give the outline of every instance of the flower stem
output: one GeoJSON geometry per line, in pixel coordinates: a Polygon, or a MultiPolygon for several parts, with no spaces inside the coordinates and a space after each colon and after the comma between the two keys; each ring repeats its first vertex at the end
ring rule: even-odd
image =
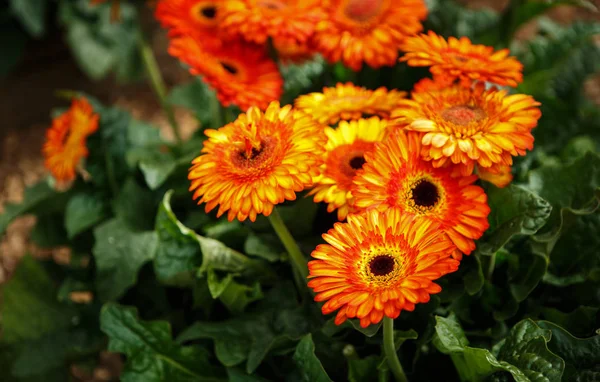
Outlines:
{"type": "Polygon", "coordinates": [[[491,254],[489,261],[487,273],[487,280],[490,281],[492,280],[493,275],[495,268],[496,256],[496,252],[495,252],[491,254]]]}
{"type": "Polygon", "coordinates": [[[395,379],[400,382],[407,382],[408,380],[398,359],[396,351],[394,342],[393,323],[393,319],[386,316],[383,319],[383,339],[384,351],[387,359],[388,365],[390,369],[394,375],[395,379]]]}
{"type": "Polygon", "coordinates": [[[296,281],[300,290],[304,290],[306,287],[306,282],[308,275],[307,262],[299,247],[284,223],[276,207],[274,207],[272,212],[269,216],[269,220],[275,231],[289,254],[293,268],[297,277],[296,281]]]}
{"type": "Polygon", "coordinates": [[[166,101],[167,93],[167,89],[154,54],[150,46],[140,33],[139,40],[140,50],[145,68],[148,74],[153,89],[160,103],[162,108],[166,115],[174,135],[178,144],[182,144],[182,140],[179,129],[172,106],[166,101]]]}

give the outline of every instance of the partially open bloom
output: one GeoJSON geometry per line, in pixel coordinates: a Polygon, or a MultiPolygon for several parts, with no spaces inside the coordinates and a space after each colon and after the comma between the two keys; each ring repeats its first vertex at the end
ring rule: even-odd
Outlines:
{"type": "Polygon", "coordinates": [[[473,80],[486,81],[501,85],[515,86],[522,81],[522,75],[523,65],[513,57],[509,57],[509,49],[503,49],[495,52],[493,47],[482,45],[473,45],[467,37],[462,37],[458,39],[451,37],[447,41],[430,30],[427,34],[421,34],[407,39],[400,48],[407,53],[399,60],[406,61],[411,66],[431,66],[430,70],[434,75],[443,76],[453,79],[459,79],[464,86],[469,86],[473,80]]]}
{"type": "Polygon", "coordinates": [[[364,215],[349,215],[347,223],[337,223],[323,237],[328,244],[320,244],[313,252],[311,256],[317,260],[309,261],[310,280],[308,284],[316,293],[315,301],[326,301],[322,308],[323,314],[329,314],[339,309],[335,321],[338,326],[348,318],[358,318],[363,328],[381,321],[384,316],[396,319],[402,310],[413,311],[416,303],[427,303],[430,299],[430,295],[440,292],[442,288],[433,281],[458,269],[459,262],[449,256],[454,247],[445,235],[439,235],[437,225],[429,221],[418,221],[407,215],[403,215],[399,210],[390,210],[385,213],[373,210],[364,215]]]}
{"type": "Polygon", "coordinates": [[[235,121],[217,130],[205,130],[208,139],[204,142],[203,153],[192,162],[188,177],[191,181],[190,191],[194,191],[193,198],[200,199],[197,204],[206,203],[205,212],[211,211],[219,204],[218,217],[227,212],[227,216],[230,221],[236,218],[242,222],[249,217],[253,222],[260,213],[267,216],[272,212],[274,205],[296,198],[296,193],[313,184],[313,177],[318,175],[322,159],[326,138],[323,132],[323,128],[301,112],[292,110],[291,106],[280,107],[278,102],[272,102],[263,114],[258,108],[252,107],[235,121]]]}
{"type": "Polygon", "coordinates": [[[354,70],[360,70],[364,62],[375,69],[384,66],[393,66],[397,60],[399,47],[405,38],[422,30],[421,20],[425,19],[427,10],[423,0],[332,0],[327,2],[326,10],[329,14],[328,18],[317,25],[314,37],[314,46],[328,61],[333,62],[341,61],[347,66],[354,70]]]}
{"type": "Polygon", "coordinates": [[[321,93],[315,92],[298,97],[295,102],[295,106],[299,109],[310,115],[318,122],[333,125],[340,120],[357,120],[366,115],[375,115],[385,118],[389,118],[390,114],[398,105],[399,101],[406,97],[406,92],[395,90],[389,90],[384,87],[381,87],[375,90],[370,90],[363,87],[358,87],[351,83],[339,83],[334,87],[325,87],[321,93]]]}
{"type": "Polygon", "coordinates": [[[393,112],[393,117],[398,117],[397,122],[403,129],[420,132],[423,145],[423,154],[427,160],[432,160],[435,167],[440,167],[449,162],[460,165],[462,174],[467,175],[472,173],[476,163],[479,168],[489,168],[494,165],[512,166],[512,156],[525,154],[526,150],[532,150],[534,138],[531,133],[541,115],[539,104],[531,96],[519,94],[508,95],[506,91],[493,88],[485,90],[485,83],[477,83],[472,89],[456,86],[440,91],[425,93],[413,93],[413,100],[403,100],[400,107],[393,112]]]}
{"type": "Polygon", "coordinates": [[[73,99],[71,107],[66,112],[55,118],[52,122],[52,126],[47,130],[45,143],[42,150],[45,158],[45,166],[51,173],[56,180],[62,183],[67,183],[76,179],[76,170],[82,159],[88,156],[89,152],[86,146],[86,141],[87,137],[98,129],[99,115],[95,114],[92,107],[84,97],[77,99],[73,99]]]}
{"type": "Polygon", "coordinates": [[[321,5],[321,0],[229,0],[226,5],[223,26],[229,33],[237,35],[246,40],[260,44],[265,43],[269,37],[280,44],[289,43],[305,44],[312,35],[317,24],[320,20],[324,19],[326,15],[321,5]]]}
{"type": "Polygon", "coordinates": [[[328,127],[324,130],[328,138],[326,146],[325,162],[321,167],[321,173],[315,180],[315,186],[309,194],[314,195],[314,202],[328,202],[328,212],[332,212],[337,209],[338,219],[341,220],[345,219],[349,212],[353,212],[353,200],[351,192],[352,181],[358,170],[360,170],[365,162],[364,155],[373,150],[376,142],[382,141],[386,135],[387,122],[376,117],[368,119],[361,119],[357,121],[341,121],[337,129],[328,127]]]}
{"type": "MultiPolygon", "coordinates": [[[[482,188],[473,184],[477,179],[477,175],[454,177],[450,168],[435,168],[431,162],[426,161],[420,156],[421,146],[418,134],[397,131],[382,143],[377,145],[374,151],[365,155],[366,161],[362,171],[354,178],[355,186],[352,190],[356,208],[374,208],[384,211],[396,207],[403,214],[414,216],[420,221],[430,221],[439,225],[439,229],[447,234],[451,240],[462,253],[468,254],[475,249],[474,240],[480,238],[489,225],[487,219],[490,210],[487,204],[487,197],[482,188]]],[[[460,253],[456,252],[454,256],[460,258],[460,253]]]]}
{"type": "Polygon", "coordinates": [[[268,106],[270,102],[279,99],[283,91],[283,80],[274,61],[267,54],[265,49],[256,45],[239,42],[232,42],[222,47],[217,48],[203,45],[202,41],[191,36],[183,36],[172,40],[169,49],[169,53],[191,66],[190,73],[204,77],[204,81],[216,90],[218,99],[225,106],[234,104],[245,110],[252,106],[256,106],[263,110],[268,106]]]}
{"type": "Polygon", "coordinates": [[[183,35],[191,35],[201,40],[205,46],[210,44],[220,46],[222,42],[219,25],[222,19],[221,15],[223,6],[226,2],[223,0],[160,0],[157,5],[155,14],[157,19],[163,27],[169,28],[169,35],[172,37],[183,35]]]}

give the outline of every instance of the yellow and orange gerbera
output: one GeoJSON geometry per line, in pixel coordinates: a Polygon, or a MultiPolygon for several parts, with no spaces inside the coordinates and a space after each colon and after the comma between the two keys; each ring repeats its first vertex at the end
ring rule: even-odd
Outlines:
{"type": "Polygon", "coordinates": [[[221,46],[223,36],[220,30],[219,25],[222,19],[221,15],[223,6],[226,2],[223,0],[160,0],[157,5],[155,14],[156,18],[164,28],[169,28],[169,36],[174,37],[184,35],[191,35],[201,40],[204,45],[211,44],[221,46]]]}
{"type": "Polygon", "coordinates": [[[429,30],[428,34],[422,34],[407,39],[400,48],[407,53],[400,60],[405,61],[411,66],[431,66],[430,70],[434,75],[447,77],[451,79],[459,79],[464,86],[470,86],[472,81],[486,81],[501,85],[515,86],[522,81],[522,75],[523,65],[513,57],[509,57],[508,49],[494,51],[493,47],[482,45],[475,45],[466,37],[459,38],[449,37],[448,41],[429,30]]]}
{"type": "Polygon", "coordinates": [[[353,178],[362,167],[365,162],[364,156],[373,150],[376,142],[382,141],[386,135],[387,121],[381,120],[376,116],[369,119],[361,119],[357,121],[341,121],[337,129],[326,127],[325,132],[328,138],[326,146],[325,162],[321,168],[321,173],[315,180],[315,186],[309,195],[314,195],[314,202],[328,202],[328,212],[332,212],[337,209],[338,220],[344,220],[349,213],[354,212],[353,201],[351,191],[353,178]]]}
{"type": "MultiPolygon", "coordinates": [[[[414,216],[420,221],[434,222],[439,225],[441,231],[445,232],[460,251],[465,254],[470,254],[475,248],[474,240],[480,238],[489,225],[487,219],[490,210],[487,204],[487,196],[482,188],[472,184],[478,179],[475,175],[453,177],[450,168],[435,168],[432,163],[423,159],[419,154],[422,148],[419,134],[396,131],[382,143],[377,145],[374,152],[365,154],[366,162],[362,170],[354,179],[354,187],[352,191],[356,207],[364,209],[374,208],[384,211],[396,207],[403,214],[414,216]]],[[[460,258],[460,253],[455,253],[455,257],[460,258]]]]}
{"type": "Polygon", "coordinates": [[[313,185],[313,178],[318,175],[322,159],[326,137],[321,126],[299,111],[294,111],[290,105],[281,107],[278,102],[273,102],[268,107],[264,114],[256,107],[251,107],[246,114],[240,114],[237,120],[217,130],[205,130],[208,139],[204,143],[203,153],[192,162],[188,177],[191,181],[190,191],[194,191],[193,198],[199,199],[198,204],[206,203],[206,213],[218,206],[218,217],[226,212],[229,220],[237,219],[243,221],[247,218],[254,222],[258,214],[270,215],[275,205],[287,200],[294,200],[297,192],[313,185]]]}
{"type": "Polygon", "coordinates": [[[444,76],[435,76],[432,78],[424,78],[420,80],[415,84],[411,93],[415,93],[432,92],[443,90],[450,87],[454,84],[454,80],[452,78],[444,76]]]}
{"type": "Polygon", "coordinates": [[[296,99],[295,104],[297,108],[312,116],[319,123],[334,125],[340,120],[357,120],[366,115],[377,115],[383,118],[389,118],[390,114],[398,105],[400,100],[406,98],[406,92],[399,91],[395,89],[391,90],[381,87],[375,90],[369,90],[363,87],[358,87],[351,83],[339,83],[334,87],[325,87],[322,92],[316,92],[300,96],[296,99]]]}
{"type": "Polygon", "coordinates": [[[190,73],[202,76],[205,82],[215,89],[219,100],[224,106],[234,104],[245,110],[254,105],[263,110],[268,106],[270,102],[279,99],[283,91],[283,80],[276,64],[268,55],[265,48],[251,44],[239,42],[232,42],[222,47],[217,48],[203,45],[202,41],[192,36],[182,36],[172,40],[169,49],[169,53],[191,66],[190,73]]]}
{"type": "Polygon", "coordinates": [[[237,35],[246,40],[260,44],[265,43],[269,37],[281,44],[290,43],[305,44],[312,35],[317,23],[327,16],[321,5],[321,0],[229,0],[224,10],[223,28],[232,34],[237,35]]]}
{"type": "Polygon", "coordinates": [[[339,309],[334,322],[339,325],[349,318],[358,318],[363,328],[381,321],[384,316],[396,319],[403,310],[412,311],[417,303],[427,303],[430,299],[430,295],[440,292],[442,288],[433,281],[458,269],[459,262],[449,256],[454,247],[445,235],[439,234],[437,225],[429,221],[416,221],[410,216],[404,215],[398,210],[390,210],[385,213],[373,210],[364,215],[350,215],[347,223],[338,223],[323,237],[328,244],[320,244],[313,252],[311,256],[317,260],[309,261],[310,280],[308,284],[316,293],[315,301],[326,301],[322,308],[323,314],[329,314],[339,309]]]}
{"type": "Polygon", "coordinates": [[[42,150],[45,158],[45,166],[51,173],[56,180],[61,183],[67,183],[73,181],[76,177],[76,170],[83,158],[87,157],[89,153],[86,144],[87,137],[98,129],[99,118],[98,114],[95,114],[91,105],[84,97],[77,99],[73,99],[71,107],[64,113],[57,117],[52,122],[52,126],[47,130],[45,143],[42,150]]]}
{"type": "Polygon", "coordinates": [[[345,65],[356,71],[361,69],[363,62],[374,68],[385,66],[392,66],[397,62],[399,48],[406,37],[414,34],[422,30],[421,20],[425,19],[427,12],[424,0],[332,0],[327,2],[326,10],[329,15],[328,19],[320,22],[317,26],[313,39],[315,49],[323,55],[330,62],[342,61],[345,65]]]}
{"type": "Polygon", "coordinates": [[[527,150],[532,150],[534,139],[530,131],[536,126],[541,114],[538,103],[531,96],[519,94],[508,95],[506,91],[493,88],[486,90],[485,84],[480,82],[472,88],[465,88],[457,85],[441,91],[426,93],[414,93],[412,100],[401,101],[401,106],[392,113],[392,117],[398,117],[396,122],[405,129],[421,133],[424,157],[432,160],[435,167],[440,167],[449,162],[460,165],[462,174],[467,175],[473,173],[474,165],[498,173],[497,166],[512,166],[512,156],[524,155],[527,150]]]}

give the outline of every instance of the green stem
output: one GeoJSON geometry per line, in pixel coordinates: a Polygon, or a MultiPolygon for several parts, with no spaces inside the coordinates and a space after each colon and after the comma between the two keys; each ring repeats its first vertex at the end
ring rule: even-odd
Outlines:
{"type": "Polygon", "coordinates": [[[152,87],[166,115],[174,135],[178,143],[182,144],[182,139],[179,131],[179,127],[176,120],[174,111],[171,105],[167,101],[167,89],[159,67],[153,52],[150,46],[140,33],[139,41],[142,58],[147,72],[149,76],[152,87]]]}
{"type": "Polygon", "coordinates": [[[398,359],[396,351],[394,342],[393,323],[393,319],[386,316],[383,319],[383,339],[384,351],[387,359],[388,365],[390,369],[394,375],[395,379],[400,382],[409,382],[398,359]]]}
{"type": "Polygon", "coordinates": [[[487,280],[490,281],[492,280],[493,273],[495,269],[496,256],[496,252],[494,252],[490,257],[488,266],[487,275],[487,280]]]}
{"type": "Polygon", "coordinates": [[[308,275],[307,263],[306,259],[283,221],[276,207],[274,207],[272,212],[269,216],[270,222],[279,238],[280,238],[290,257],[296,276],[298,277],[296,281],[300,290],[305,289],[308,275]]]}

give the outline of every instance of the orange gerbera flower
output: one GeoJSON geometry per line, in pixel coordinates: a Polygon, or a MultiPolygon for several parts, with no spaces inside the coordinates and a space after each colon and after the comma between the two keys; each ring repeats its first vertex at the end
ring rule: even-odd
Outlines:
{"type": "Polygon", "coordinates": [[[157,5],[155,15],[163,27],[170,29],[169,35],[173,37],[183,35],[192,35],[201,40],[204,45],[211,44],[219,46],[222,44],[221,40],[219,24],[222,19],[221,15],[225,0],[160,0],[157,5]]]}
{"type": "Polygon", "coordinates": [[[411,93],[415,93],[432,92],[443,90],[453,85],[454,83],[454,79],[444,76],[434,76],[434,79],[428,78],[424,78],[420,80],[415,84],[411,93]]]}
{"type": "Polygon", "coordinates": [[[514,57],[508,57],[509,49],[504,49],[494,52],[493,47],[482,45],[473,45],[467,37],[462,37],[458,39],[451,37],[447,41],[430,30],[427,35],[423,34],[409,38],[402,45],[401,50],[408,52],[399,60],[406,61],[411,66],[431,66],[430,70],[435,75],[446,76],[453,79],[460,79],[464,85],[469,86],[471,82],[476,80],[492,82],[501,85],[517,86],[522,80],[523,65],[514,57]]]}
{"type": "Polygon", "coordinates": [[[440,292],[442,288],[432,281],[458,269],[459,262],[449,256],[454,247],[445,235],[438,234],[437,226],[430,221],[417,221],[397,210],[391,210],[384,213],[373,210],[364,215],[350,215],[347,223],[338,223],[322,237],[330,244],[320,244],[311,255],[317,260],[309,261],[310,280],[308,284],[316,293],[315,301],[326,301],[322,308],[323,315],[339,309],[335,321],[338,326],[348,318],[358,318],[363,328],[381,321],[384,315],[393,319],[397,318],[402,310],[413,311],[416,303],[427,303],[430,299],[430,295],[440,292]]]}
{"type": "MultiPolygon", "coordinates": [[[[375,152],[365,154],[366,162],[362,170],[354,179],[355,186],[352,190],[356,208],[376,208],[384,211],[390,208],[397,208],[404,214],[417,216],[419,221],[430,221],[440,225],[440,229],[444,231],[462,253],[469,254],[475,247],[474,240],[480,238],[489,225],[487,219],[490,210],[487,204],[487,197],[482,188],[473,184],[477,179],[476,175],[453,177],[449,168],[435,168],[431,162],[425,161],[420,155],[421,147],[419,134],[397,131],[384,142],[376,146],[375,152]]],[[[460,258],[459,253],[454,254],[460,258]]]]}
{"type": "Polygon", "coordinates": [[[225,11],[223,26],[230,33],[239,35],[245,40],[261,44],[265,43],[269,37],[281,44],[287,42],[305,44],[312,35],[317,23],[326,17],[320,0],[236,0],[228,1],[225,11]]]}
{"type": "Polygon", "coordinates": [[[427,93],[414,93],[412,100],[401,101],[401,107],[393,112],[393,117],[398,117],[398,124],[408,130],[422,132],[423,153],[427,159],[432,159],[435,167],[441,167],[449,161],[455,164],[461,164],[462,175],[472,174],[475,163],[478,167],[488,168],[495,164],[512,166],[512,156],[524,155],[526,150],[532,150],[534,138],[531,133],[541,115],[539,104],[531,96],[519,94],[507,95],[507,91],[493,88],[485,91],[485,83],[476,83],[473,89],[455,86],[442,91],[427,93]]]}
{"type": "Polygon", "coordinates": [[[246,114],[241,114],[237,120],[217,130],[206,130],[205,134],[210,138],[204,142],[203,154],[195,159],[187,177],[192,181],[190,191],[194,191],[193,199],[201,198],[197,204],[207,203],[205,209],[207,213],[219,205],[217,217],[228,211],[227,217],[230,221],[236,218],[242,222],[248,217],[254,222],[258,214],[270,215],[275,204],[296,199],[296,193],[313,184],[312,179],[318,175],[326,139],[323,128],[301,112],[293,111],[291,105],[280,107],[278,102],[272,102],[264,114],[257,107],[251,107],[246,114]]]}
{"type": "Polygon", "coordinates": [[[374,149],[375,143],[383,140],[386,134],[387,122],[376,117],[368,119],[361,119],[357,121],[341,121],[337,129],[327,127],[324,132],[328,137],[328,141],[325,147],[326,151],[326,159],[321,168],[321,173],[315,180],[315,187],[309,194],[314,196],[314,202],[328,202],[328,212],[332,212],[337,208],[339,221],[345,219],[349,212],[353,212],[353,199],[351,193],[352,181],[357,172],[365,162],[364,155],[374,149]]]}
{"type": "Polygon", "coordinates": [[[396,62],[400,45],[405,38],[422,30],[421,20],[425,19],[427,10],[423,0],[330,0],[327,7],[329,18],[321,22],[317,26],[313,40],[316,49],[330,62],[342,61],[345,65],[357,71],[361,69],[363,62],[374,68],[385,66],[393,66],[396,62]]]}
{"type": "Polygon", "coordinates": [[[488,168],[478,167],[478,175],[480,179],[487,181],[501,188],[505,187],[510,184],[513,178],[511,171],[511,167],[506,165],[500,164],[494,164],[488,168]]]}
{"type": "Polygon", "coordinates": [[[55,118],[52,122],[52,126],[47,130],[46,137],[46,141],[43,147],[43,152],[45,159],[45,166],[52,174],[56,180],[62,183],[66,183],[72,181],[76,178],[76,169],[82,159],[88,156],[89,152],[86,146],[86,141],[87,137],[98,129],[99,116],[93,112],[92,107],[84,97],[77,99],[73,99],[71,107],[66,112],[55,118]]]}
{"type": "Polygon", "coordinates": [[[287,41],[273,40],[273,46],[277,52],[278,59],[284,64],[295,63],[300,64],[310,59],[314,56],[314,53],[307,43],[299,43],[291,41],[287,41]]]}
{"type": "Polygon", "coordinates": [[[358,87],[351,83],[343,84],[339,83],[334,87],[324,88],[322,93],[315,92],[298,97],[295,102],[296,107],[310,115],[317,121],[321,123],[333,125],[340,120],[357,120],[366,115],[377,115],[383,118],[388,118],[393,109],[397,107],[400,101],[406,97],[406,92],[391,90],[381,87],[375,90],[369,90],[363,87],[358,87]]]}
{"type": "Polygon", "coordinates": [[[172,40],[169,49],[169,53],[191,66],[190,73],[204,77],[204,81],[216,90],[218,99],[225,106],[234,104],[245,110],[252,106],[256,106],[263,110],[267,107],[270,102],[279,99],[283,91],[283,80],[274,61],[269,58],[264,47],[238,42],[232,42],[221,48],[216,48],[202,45],[201,41],[191,36],[184,36],[172,40]]]}

